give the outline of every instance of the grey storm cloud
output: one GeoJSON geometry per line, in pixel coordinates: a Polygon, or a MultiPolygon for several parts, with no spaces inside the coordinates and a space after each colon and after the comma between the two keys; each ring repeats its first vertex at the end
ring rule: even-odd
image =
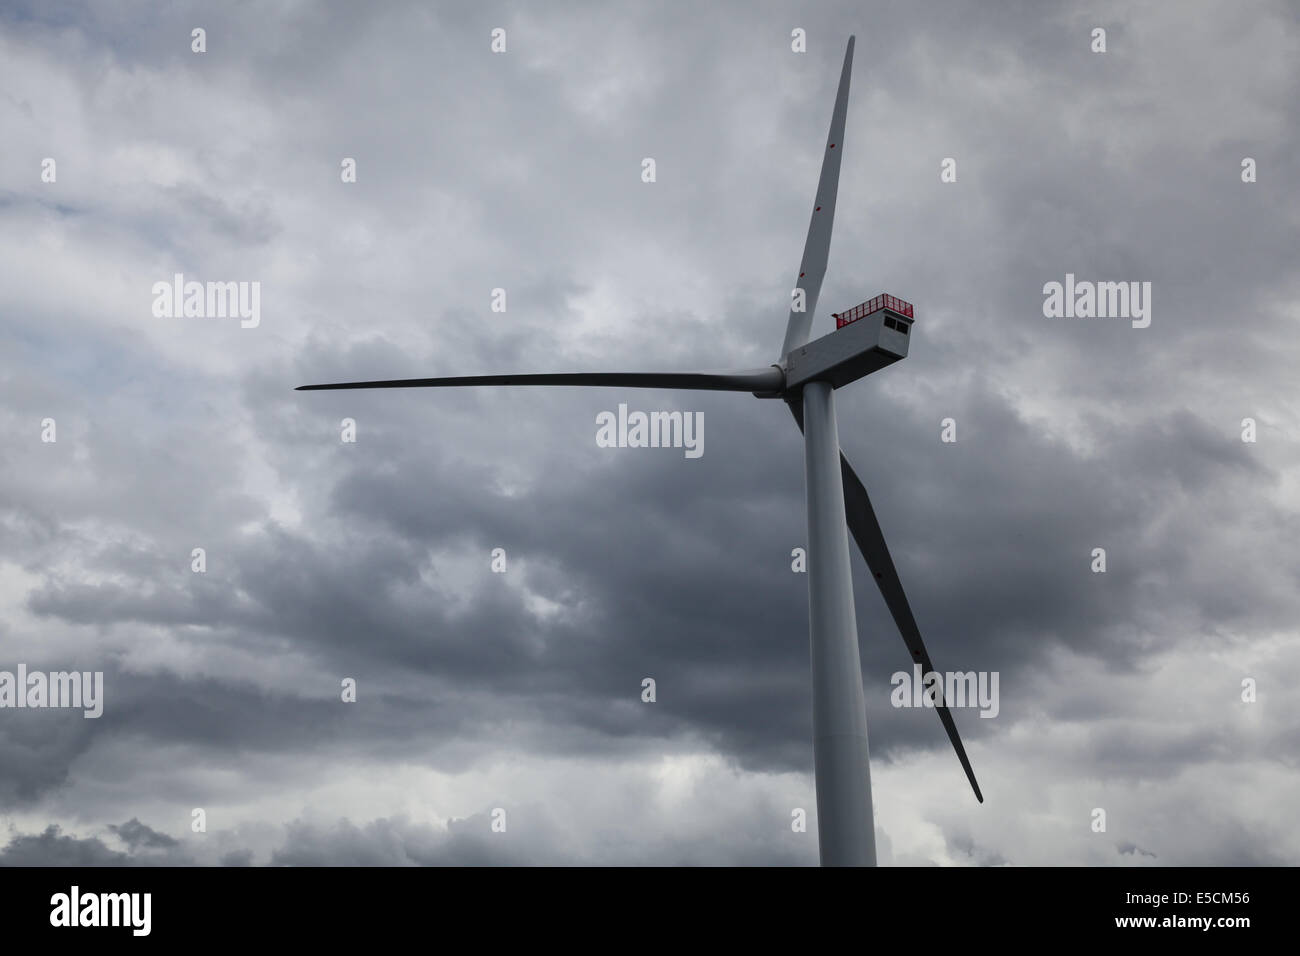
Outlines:
{"type": "Polygon", "coordinates": [[[0,854],[0,862],[6,865],[71,866],[93,866],[122,865],[128,861],[127,854],[111,850],[98,838],[78,838],[61,834],[59,826],[52,824],[39,834],[14,836],[0,854]]]}
{"type": "Polygon", "coordinates": [[[109,829],[125,842],[133,849],[140,847],[151,848],[164,848],[176,846],[179,841],[167,835],[154,830],[141,822],[137,818],[133,818],[122,825],[110,825],[109,829]]]}
{"type": "Polygon", "coordinates": [[[918,308],[909,359],[839,393],[840,443],[866,484],[936,666],[1000,674],[1000,714],[955,713],[988,802],[975,804],[933,712],[890,706],[890,675],[912,663],[859,557],[853,563],[882,861],[905,865],[1295,863],[1300,649],[1297,353],[1300,18],[1288,3],[1215,4],[722,4],[290,5],[276,9],[9,3],[0,13],[0,219],[0,668],[103,670],[105,714],[0,710],[0,808],[11,831],[4,864],[432,865],[815,863],[806,579],[791,571],[791,550],[804,544],[802,445],[784,407],[742,395],[582,389],[293,393],[296,384],[478,372],[759,367],[776,359],[846,35],[859,37],[839,202],[821,313],[889,290],[918,308]],[[260,281],[262,323],[152,317],[151,284],[180,272],[199,281],[260,281]],[[703,412],[706,453],[596,447],[595,416],[618,406],[703,412]],[[1043,285],[1065,278],[1152,282],[1152,324],[1044,317],[1043,285]],[[1088,830],[1093,808],[1108,809],[1109,833],[1088,830]],[[1093,27],[1108,29],[1108,53],[1089,51],[1093,27]],[[490,53],[492,28],[507,30],[508,52],[490,53]],[[193,27],[207,29],[207,53],[190,52],[193,27]],[[790,52],[793,28],[807,30],[808,53],[790,52]],[[1258,183],[1241,182],[1242,158],[1257,160],[1258,183]],[[340,182],[343,158],[357,160],[357,183],[340,182]],[[57,182],[40,181],[43,158],[57,159],[57,182]],[[357,443],[339,441],[343,418],[357,422],[357,443]],[[1258,443],[1241,442],[1242,419],[1256,420],[1258,443]],[[956,159],[957,182],[939,182],[944,158],[956,159]]]}
{"type": "Polygon", "coordinates": [[[165,866],[190,865],[195,862],[193,858],[177,850],[178,841],[152,829],[134,819],[122,825],[110,825],[107,829],[127,845],[125,852],[112,849],[99,837],[79,837],[62,833],[59,826],[52,824],[39,834],[14,834],[0,852],[0,866],[165,866]]]}

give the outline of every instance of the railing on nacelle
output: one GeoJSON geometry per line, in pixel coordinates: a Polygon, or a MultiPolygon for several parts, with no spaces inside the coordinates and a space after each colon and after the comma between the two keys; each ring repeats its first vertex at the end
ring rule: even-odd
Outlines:
{"type": "Polygon", "coordinates": [[[836,320],[837,330],[868,315],[885,308],[888,308],[908,318],[914,318],[912,304],[891,295],[882,293],[870,300],[841,313],[831,313],[836,320]]]}

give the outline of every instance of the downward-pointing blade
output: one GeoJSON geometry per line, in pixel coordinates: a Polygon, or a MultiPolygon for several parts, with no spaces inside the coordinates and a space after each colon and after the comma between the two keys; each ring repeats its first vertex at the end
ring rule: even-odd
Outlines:
{"type": "Polygon", "coordinates": [[[846,50],[814,205],[795,288],[804,291],[803,311],[797,311],[798,300],[792,304],[781,354],[782,358],[808,341],[812,322],[827,264],[837,194],[855,38],[850,36],[846,50]]]}
{"type": "MultiPolygon", "coordinates": [[[[932,672],[934,668],[913,615],[865,487],[841,451],[840,460],[847,524],[856,542],[914,661],[921,665],[923,675],[932,672]]],[[[936,708],[944,728],[978,800],[982,803],[983,797],[956,726],[942,693],[941,685],[936,708]]],[[[801,404],[793,401],[789,406],[801,430],[804,426],[801,404]]]]}

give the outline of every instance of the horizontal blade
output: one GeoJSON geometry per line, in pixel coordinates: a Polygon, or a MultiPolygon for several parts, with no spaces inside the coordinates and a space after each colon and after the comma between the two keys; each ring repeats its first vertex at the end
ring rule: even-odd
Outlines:
{"type": "Polygon", "coordinates": [[[749,392],[758,391],[780,391],[784,386],[784,376],[779,368],[772,366],[764,369],[704,372],[601,372],[483,375],[321,384],[300,386],[295,390],[316,390],[488,386],[593,386],[706,390],[749,392]]]}
{"type": "MultiPolygon", "coordinates": [[[[859,548],[914,661],[921,665],[923,675],[935,670],[918,628],[864,485],[841,451],[840,461],[847,522],[851,533],[859,548]]],[[[983,797],[951,713],[943,697],[940,685],[936,710],[979,802],[983,803],[983,797]]],[[[804,426],[801,402],[789,402],[789,406],[801,430],[804,426]]]]}
{"type": "Polygon", "coordinates": [[[785,356],[795,349],[807,343],[827,264],[837,195],[855,38],[850,36],[847,45],[814,205],[795,288],[804,290],[803,312],[791,308],[781,355],[785,356]]]}

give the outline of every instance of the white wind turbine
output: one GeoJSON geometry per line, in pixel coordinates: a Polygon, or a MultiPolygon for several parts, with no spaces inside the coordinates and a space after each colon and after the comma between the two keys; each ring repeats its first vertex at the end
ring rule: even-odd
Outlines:
{"type": "MultiPolygon", "coordinates": [[[[874,865],[876,860],[865,705],[861,675],[847,531],[851,531],[911,655],[926,675],[934,670],[864,486],[840,450],[834,406],[834,390],[906,357],[913,318],[911,305],[885,294],[837,316],[837,330],[809,343],[810,328],[827,263],[836,200],[854,43],[849,37],[818,186],[780,360],[767,368],[735,371],[689,372],[601,372],[483,375],[309,385],[298,390],[516,385],[605,386],[737,391],[785,401],[804,435],[808,537],[808,569],[814,729],[814,758],[820,857],[822,865],[874,865]]],[[[984,800],[941,689],[935,707],[978,800],[984,800]]]]}

